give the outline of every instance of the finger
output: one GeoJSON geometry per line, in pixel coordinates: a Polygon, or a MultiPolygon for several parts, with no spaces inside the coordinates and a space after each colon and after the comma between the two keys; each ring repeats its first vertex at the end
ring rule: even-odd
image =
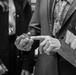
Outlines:
{"type": "Polygon", "coordinates": [[[22,44],[21,42],[18,46],[18,49],[25,51],[29,51],[31,48],[32,43],[33,45],[33,40],[31,38],[29,41],[28,37],[26,41],[26,39],[22,41],[24,42],[22,44]]]}
{"type": "Polygon", "coordinates": [[[48,40],[44,40],[44,41],[40,43],[39,50],[40,54],[42,54],[43,47],[44,47],[47,41],[48,40]]]}
{"type": "Polygon", "coordinates": [[[39,47],[35,49],[35,54],[37,57],[38,54],[39,47]]]}
{"type": "Polygon", "coordinates": [[[20,45],[21,44],[25,44],[23,43],[27,44],[29,40],[29,38],[24,38],[26,39],[22,39],[19,44],[20,45]]]}
{"type": "Polygon", "coordinates": [[[24,35],[20,35],[22,36],[19,36],[16,40],[14,44],[17,46],[24,37],[24,35]]]}
{"type": "Polygon", "coordinates": [[[47,37],[45,36],[31,36],[30,38],[34,40],[43,40],[47,37]]]}
{"type": "Polygon", "coordinates": [[[0,73],[4,73],[5,71],[2,66],[2,63],[0,66],[0,73]]]}
{"type": "Polygon", "coordinates": [[[25,38],[24,34],[21,35],[16,37],[18,38],[15,40],[18,40],[22,38],[25,38]]]}
{"type": "Polygon", "coordinates": [[[57,52],[60,50],[60,47],[57,47],[52,50],[52,51],[57,52]]]}
{"type": "Polygon", "coordinates": [[[45,46],[43,48],[44,51],[46,51],[50,44],[48,41],[45,46]]]}
{"type": "Polygon", "coordinates": [[[24,51],[30,51],[31,50],[31,46],[27,48],[24,48],[24,51]]]}
{"type": "Polygon", "coordinates": [[[16,47],[20,50],[24,50],[24,48],[22,47],[24,44],[25,43],[19,45],[16,47]]]}
{"type": "Polygon", "coordinates": [[[23,72],[22,70],[21,75],[24,75],[24,71],[23,72]]]}
{"type": "Polygon", "coordinates": [[[31,36],[31,33],[29,32],[26,34],[29,36],[31,36]]]}
{"type": "Polygon", "coordinates": [[[6,71],[2,68],[0,71],[0,74],[4,74],[5,72],[6,71]]]}
{"type": "Polygon", "coordinates": [[[3,2],[0,2],[0,4],[3,8],[3,13],[5,10],[5,8],[3,2]]]}
{"type": "Polygon", "coordinates": [[[28,43],[29,39],[27,37],[26,39],[22,39],[17,47],[20,48],[24,48],[28,43]]]}
{"type": "Polygon", "coordinates": [[[49,45],[48,49],[44,52],[48,55],[50,55],[51,50],[52,52],[53,46],[49,45]]]}
{"type": "Polygon", "coordinates": [[[8,69],[4,66],[6,65],[2,64],[3,69],[6,71],[8,71],[8,69]]]}
{"type": "Polygon", "coordinates": [[[25,43],[25,48],[26,48],[30,47],[33,43],[34,42],[31,38],[27,43],[26,45],[25,43]]]}
{"type": "Polygon", "coordinates": [[[0,75],[4,74],[3,73],[1,69],[0,71],[0,75]]]}

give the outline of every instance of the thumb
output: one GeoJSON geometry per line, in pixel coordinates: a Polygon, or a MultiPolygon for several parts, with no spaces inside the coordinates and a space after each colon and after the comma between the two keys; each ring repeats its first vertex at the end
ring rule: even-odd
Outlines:
{"type": "Polygon", "coordinates": [[[21,75],[25,75],[25,71],[23,70],[22,69],[21,75]]]}
{"type": "Polygon", "coordinates": [[[58,52],[60,49],[60,47],[55,48],[53,50],[54,52],[58,52]]]}

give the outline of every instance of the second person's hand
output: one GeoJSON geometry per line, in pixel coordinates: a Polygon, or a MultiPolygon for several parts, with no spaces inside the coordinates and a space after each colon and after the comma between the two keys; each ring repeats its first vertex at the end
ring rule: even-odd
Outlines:
{"type": "Polygon", "coordinates": [[[30,50],[33,43],[33,39],[30,39],[30,33],[26,33],[28,34],[22,34],[21,36],[17,37],[16,41],[15,42],[16,47],[20,50],[25,51],[29,51],[30,50]]]}

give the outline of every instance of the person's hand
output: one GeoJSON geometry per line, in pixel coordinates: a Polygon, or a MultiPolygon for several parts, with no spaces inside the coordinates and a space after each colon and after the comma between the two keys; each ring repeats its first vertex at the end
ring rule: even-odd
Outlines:
{"type": "Polygon", "coordinates": [[[1,64],[0,67],[0,75],[4,74],[7,70],[8,71],[4,64],[1,64]]]}
{"type": "Polygon", "coordinates": [[[31,75],[31,73],[30,72],[26,70],[22,70],[21,75],[31,75]]]}
{"type": "Polygon", "coordinates": [[[59,40],[55,38],[53,38],[49,36],[32,36],[31,39],[36,40],[44,40],[40,43],[39,47],[39,50],[42,55],[42,50],[47,54],[49,55],[51,51],[54,51],[55,52],[60,49],[61,45],[59,40]]]}
{"type": "Polygon", "coordinates": [[[5,7],[3,2],[1,1],[0,0],[0,5],[3,9],[3,13],[5,11],[5,7]]]}
{"type": "Polygon", "coordinates": [[[26,34],[23,34],[16,39],[15,44],[18,49],[24,51],[29,51],[30,50],[33,43],[33,41],[34,40],[30,39],[30,33],[26,34]]]}

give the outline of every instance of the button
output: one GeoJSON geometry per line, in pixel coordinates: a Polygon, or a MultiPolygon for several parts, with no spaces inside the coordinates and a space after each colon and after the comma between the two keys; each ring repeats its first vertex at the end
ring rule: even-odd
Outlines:
{"type": "Polygon", "coordinates": [[[19,15],[16,16],[19,17],[19,15]]]}

